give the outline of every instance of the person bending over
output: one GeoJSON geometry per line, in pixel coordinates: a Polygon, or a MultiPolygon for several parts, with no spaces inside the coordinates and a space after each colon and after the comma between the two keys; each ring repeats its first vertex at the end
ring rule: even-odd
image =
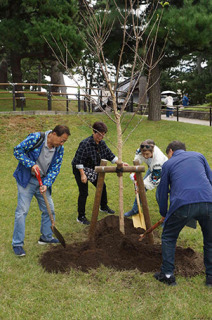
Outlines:
{"type": "Polygon", "coordinates": [[[158,196],[160,212],[163,217],[165,217],[162,235],[162,263],[161,270],[154,275],[156,279],[169,285],[177,285],[174,274],[175,254],[176,243],[180,232],[187,223],[192,219],[197,220],[200,224],[203,236],[204,250],[204,261],[206,273],[206,285],[212,288],[212,172],[207,161],[204,156],[200,153],[190,151],[186,151],[186,145],[180,141],[173,141],[168,145],[166,150],[169,160],[163,166],[161,181],[158,188],[158,196]],[[168,209],[168,196],[170,199],[170,204],[168,209]]]}

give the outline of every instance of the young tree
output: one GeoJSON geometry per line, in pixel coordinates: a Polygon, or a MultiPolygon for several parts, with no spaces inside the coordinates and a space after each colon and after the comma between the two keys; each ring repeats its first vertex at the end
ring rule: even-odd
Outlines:
{"type": "MultiPolygon", "coordinates": [[[[132,93],[139,80],[140,75],[145,71],[149,80],[152,69],[154,69],[158,61],[152,59],[154,51],[156,45],[158,25],[160,22],[160,16],[157,16],[154,23],[149,28],[149,23],[155,14],[155,10],[151,11],[151,16],[147,17],[145,10],[138,13],[135,9],[135,1],[131,0],[124,0],[124,7],[121,11],[115,0],[114,1],[116,8],[116,15],[121,25],[122,35],[122,41],[120,49],[118,53],[118,59],[116,69],[115,79],[113,81],[111,74],[111,70],[107,61],[104,50],[105,44],[110,35],[113,25],[113,21],[111,21],[111,12],[109,4],[110,1],[105,1],[105,7],[102,7],[97,13],[94,7],[88,5],[90,3],[84,0],[86,11],[82,18],[86,27],[84,36],[84,40],[87,46],[87,49],[98,62],[108,91],[109,91],[112,101],[114,114],[110,114],[106,111],[103,112],[116,124],[117,132],[118,166],[122,167],[122,156],[123,142],[122,135],[123,131],[121,125],[121,120],[132,93]],[[130,84],[120,111],[118,108],[117,103],[117,88],[120,75],[123,57],[125,53],[125,49],[131,52],[132,60],[131,67],[130,84]],[[143,36],[147,30],[149,35],[143,36]],[[154,36],[150,36],[154,31],[154,36]],[[142,56],[140,49],[142,47],[142,56]],[[132,26],[128,29],[129,24],[132,26]]],[[[123,178],[121,174],[119,177],[119,197],[120,219],[120,228],[123,233],[123,225],[124,221],[123,216],[123,178]]],[[[63,66],[67,68],[65,56],[62,58],[57,56],[58,60],[63,66]]],[[[137,3],[137,10],[141,9],[139,0],[137,3]]]]}

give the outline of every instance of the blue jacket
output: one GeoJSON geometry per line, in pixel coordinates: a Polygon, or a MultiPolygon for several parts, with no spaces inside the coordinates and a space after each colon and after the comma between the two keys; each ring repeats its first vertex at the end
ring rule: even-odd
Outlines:
{"type": "MultiPolygon", "coordinates": [[[[26,188],[32,176],[31,173],[31,168],[35,165],[44,144],[44,142],[37,148],[31,150],[36,143],[40,137],[40,132],[35,132],[37,133],[32,133],[24,140],[14,148],[14,154],[15,158],[19,160],[18,165],[13,175],[18,183],[23,187],[26,188]]],[[[56,148],[52,161],[48,169],[46,176],[42,178],[42,183],[48,187],[51,187],[56,178],[59,173],[61,166],[64,152],[64,148],[65,147],[61,146],[56,148]]],[[[45,132],[48,134],[50,131],[45,132]]]]}
{"type": "Polygon", "coordinates": [[[165,222],[172,213],[182,206],[193,203],[208,202],[212,203],[212,172],[206,159],[202,154],[195,152],[189,152],[182,150],[176,150],[168,161],[163,164],[161,179],[158,189],[159,206],[161,215],[166,217],[165,222]],[[170,192],[170,205],[168,210],[168,196],[170,192]]]}

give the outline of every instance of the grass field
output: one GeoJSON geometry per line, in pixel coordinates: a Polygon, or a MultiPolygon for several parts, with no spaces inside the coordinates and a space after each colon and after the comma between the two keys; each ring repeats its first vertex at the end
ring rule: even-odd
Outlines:
{"type": "MultiPolygon", "coordinates": [[[[45,94],[41,95],[37,94],[36,93],[32,91],[31,93],[26,93],[24,94],[25,98],[25,106],[23,106],[23,111],[42,110],[48,110],[48,100],[46,95],[45,94]]],[[[1,92],[0,90],[0,112],[7,111],[13,111],[13,97],[11,91],[2,90],[1,92]]],[[[66,100],[65,96],[55,96],[55,94],[52,98],[52,111],[66,111],[67,107],[66,100]]],[[[76,97],[73,101],[71,97],[68,103],[68,105],[69,111],[73,111],[76,112],[77,110],[77,104],[76,97]]],[[[20,111],[21,109],[16,106],[16,111],[20,111]]]]}
{"type": "MultiPolygon", "coordinates": [[[[17,202],[17,188],[13,175],[17,162],[13,155],[13,147],[33,131],[44,131],[52,128],[57,124],[65,124],[69,126],[71,131],[71,136],[65,145],[65,153],[61,171],[54,184],[52,196],[54,201],[58,228],[64,236],[68,243],[83,241],[87,238],[88,229],[76,222],[77,213],[76,206],[78,193],[71,167],[71,162],[80,141],[92,133],[87,125],[97,120],[105,121],[109,129],[106,139],[108,145],[116,154],[116,126],[102,114],[97,115],[41,116],[0,116],[0,154],[1,178],[0,201],[1,205],[0,262],[0,319],[55,320],[59,319],[84,320],[98,319],[149,320],[159,319],[212,320],[212,290],[204,285],[205,278],[203,274],[193,278],[177,277],[178,287],[169,287],[155,281],[151,273],[142,274],[137,271],[118,271],[102,266],[96,270],[91,270],[87,273],[71,269],[68,274],[50,274],[45,272],[39,263],[39,258],[47,248],[36,244],[40,234],[40,214],[37,203],[33,199],[26,223],[26,231],[25,244],[26,257],[20,259],[14,255],[11,244],[14,220],[14,214],[17,202]]],[[[212,135],[210,127],[167,121],[151,122],[144,119],[125,144],[123,150],[123,160],[132,165],[135,151],[141,141],[151,137],[164,152],[167,145],[170,141],[177,139],[186,143],[187,149],[203,153],[212,168],[212,153],[209,147],[212,135]]],[[[178,245],[185,247],[189,246],[197,251],[202,252],[202,236],[199,226],[196,230],[185,228],[180,235],[178,245]]],[[[108,192],[109,204],[118,213],[118,180],[115,175],[107,174],[106,179],[108,192]]],[[[134,198],[133,185],[127,173],[124,177],[124,207],[125,211],[131,208],[134,198]]],[[[147,197],[152,223],[156,222],[160,217],[155,197],[155,191],[147,192],[147,197]]],[[[90,184],[89,189],[89,195],[86,208],[87,216],[90,220],[95,190],[90,184]]],[[[139,118],[137,115],[130,125],[124,137],[134,128],[139,118]]],[[[122,123],[123,129],[129,116],[126,115],[122,123]]],[[[100,213],[99,218],[104,218],[104,214],[100,213]]]]}

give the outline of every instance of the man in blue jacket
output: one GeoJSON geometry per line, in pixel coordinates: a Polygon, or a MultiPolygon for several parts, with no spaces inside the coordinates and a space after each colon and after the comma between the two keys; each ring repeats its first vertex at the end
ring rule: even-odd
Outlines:
{"type": "Polygon", "coordinates": [[[42,213],[41,222],[41,236],[38,242],[40,244],[58,243],[59,241],[52,237],[51,223],[42,193],[45,192],[54,218],[55,218],[53,201],[51,197],[51,189],[52,185],[60,171],[64,152],[63,144],[67,141],[70,132],[68,127],[61,125],[57,125],[53,130],[47,131],[43,135],[43,139],[41,139],[42,133],[40,132],[32,133],[24,140],[14,148],[14,155],[19,162],[13,176],[14,176],[17,182],[18,192],[18,202],[15,214],[15,219],[12,245],[15,254],[20,257],[25,256],[25,252],[23,248],[25,235],[25,220],[28,213],[32,197],[35,196],[37,200],[42,213]],[[39,188],[39,184],[35,174],[36,168],[40,170],[43,186],[39,188]]]}
{"type": "Polygon", "coordinates": [[[156,279],[169,285],[176,285],[174,274],[175,248],[179,233],[188,222],[193,219],[197,220],[200,224],[203,235],[204,243],[204,261],[206,272],[206,285],[212,287],[212,172],[206,159],[202,154],[195,152],[187,152],[185,144],[179,141],[173,141],[168,146],[166,150],[169,160],[163,164],[161,180],[158,189],[159,206],[161,215],[165,217],[165,222],[162,234],[162,262],[161,271],[156,273],[154,276],[156,279]],[[170,193],[170,205],[168,209],[168,196],[170,193]]]}

